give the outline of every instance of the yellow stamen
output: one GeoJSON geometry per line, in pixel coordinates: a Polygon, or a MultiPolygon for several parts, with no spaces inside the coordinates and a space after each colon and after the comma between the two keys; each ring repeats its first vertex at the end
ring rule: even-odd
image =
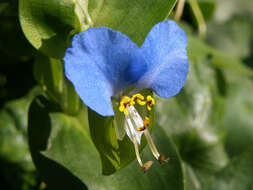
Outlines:
{"type": "Polygon", "coordinates": [[[151,111],[151,108],[155,103],[154,97],[153,99],[149,94],[149,97],[148,95],[146,99],[147,101],[147,107],[148,111],[151,111]]]}
{"type": "Polygon", "coordinates": [[[145,117],[145,120],[143,122],[143,127],[137,127],[138,132],[139,131],[143,131],[149,126],[150,122],[150,118],[149,117],[145,117]]]}
{"type": "Polygon", "coordinates": [[[143,106],[147,103],[144,101],[140,101],[142,100],[137,99],[137,103],[142,106],[143,106]]]}
{"type": "Polygon", "coordinates": [[[127,107],[130,106],[131,106],[131,100],[128,96],[124,96],[120,102],[119,111],[122,112],[124,112],[127,116],[129,113],[127,107]]]}
{"type": "Polygon", "coordinates": [[[129,113],[129,112],[127,108],[125,109],[124,110],[125,115],[127,115],[128,117],[129,113]]]}
{"type": "Polygon", "coordinates": [[[144,123],[145,124],[143,125],[147,127],[150,123],[150,118],[149,117],[145,117],[144,123]]]}
{"type": "Polygon", "coordinates": [[[145,163],[142,162],[139,151],[139,145],[141,141],[141,137],[144,132],[144,134],[151,151],[154,156],[160,163],[164,163],[168,161],[169,159],[170,158],[165,158],[164,155],[160,154],[157,149],[150,135],[148,127],[150,123],[150,118],[146,116],[144,121],[138,112],[135,108],[134,105],[136,102],[140,105],[147,105],[147,109],[150,111],[155,103],[155,102],[154,98],[150,96],[150,95],[146,97],[146,102],[144,99],[143,95],[139,94],[134,94],[130,99],[128,96],[124,96],[120,102],[120,104],[118,108],[120,112],[124,112],[126,118],[127,124],[126,126],[125,124],[125,129],[127,134],[131,140],[133,142],[135,151],[136,157],[140,165],[142,170],[145,172],[150,168],[153,162],[149,161],[145,163]]]}
{"type": "Polygon", "coordinates": [[[142,94],[138,93],[136,94],[135,94],[131,97],[131,101],[133,104],[134,105],[135,104],[135,100],[136,100],[138,104],[142,106],[146,104],[146,102],[144,100],[144,96],[142,94]]]}
{"type": "Polygon", "coordinates": [[[125,107],[122,105],[119,106],[119,111],[122,112],[124,111],[125,107]]]}

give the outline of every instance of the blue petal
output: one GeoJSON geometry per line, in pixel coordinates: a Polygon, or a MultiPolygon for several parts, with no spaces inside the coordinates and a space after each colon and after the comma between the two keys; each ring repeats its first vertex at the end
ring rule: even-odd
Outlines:
{"type": "Polygon", "coordinates": [[[187,39],[185,34],[183,30],[173,21],[163,21],[154,26],[147,36],[141,48],[142,53],[145,58],[147,65],[147,71],[141,78],[138,82],[138,86],[141,88],[149,88],[155,91],[159,96],[163,97],[168,98],[177,94],[181,89],[183,87],[189,70],[187,53],[186,49],[187,43],[187,39]]]}
{"type": "Polygon", "coordinates": [[[125,79],[131,81],[133,83],[134,83],[139,80],[142,75],[147,71],[147,64],[144,57],[141,52],[139,48],[138,50],[134,51],[131,56],[131,61],[127,68],[126,67],[125,75],[125,79]]]}
{"type": "Polygon", "coordinates": [[[123,89],[128,86],[131,81],[126,80],[124,76],[124,72],[131,60],[132,51],[134,51],[139,47],[131,41],[128,37],[121,33],[104,27],[98,27],[96,28],[92,28],[74,36],[72,43],[72,48],[67,49],[64,59],[65,65],[65,73],[67,77],[73,84],[78,94],[84,103],[93,110],[103,116],[112,116],[114,113],[111,104],[111,96],[112,96],[118,93],[123,89]]]}

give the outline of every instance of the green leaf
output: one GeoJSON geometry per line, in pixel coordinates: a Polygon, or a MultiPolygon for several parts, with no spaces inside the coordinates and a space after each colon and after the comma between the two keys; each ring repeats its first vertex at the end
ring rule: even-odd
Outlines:
{"type": "Polygon", "coordinates": [[[95,144],[100,153],[103,167],[103,174],[111,174],[113,173],[120,168],[120,163],[119,146],[116,135],[116,130],[113,117],[103,117],[98,114],[95,112],[89,109],[89,122],[91,133],[92,138],[93,136],[93,141],[95,144]]]}
{"type": "Polygon", "coordinates": [[[45,0],[41,1],[33,0],[19,0],[19,15],[22,28],[26,37],[35,48],[40,50],[44,53],[52,57],[62,58],[66,49],[68,45],[68,38],[71,31],[80,27],[78,24],[77,18],[75,12],[75,5],[74,1],[70,0],[45,0]]]}
{"type": "MultiPolygon", "coordinates": [[[[149,172],[144,174],[136,161],[132,162],[129,166],[109,176],[102,175],[102,166],[99,154],[91,139],[89,132],[86,127],[87,122],[81,121],[77,117],[73,117],[60,113],[55,112],[54,106],[50,104],[43,98],[36,98],[31,105],[29,113],[29,142],[35,164],[49,188],[56,188],[67,189],[72,185],[71,189],[85,189],[84,182],[90,190],[97,189],[125,190],[130,189],[134,190],[141,189],[184,189],[182,168],[180,159],[174,145],[159,126],[153,134],[154,139],[160,150],[167,153],[171,159],[167,164],[160,165],[158,162],[154,163],[149,172]]],[[[142,155],[143,160],[149,160],[153,157],[147,147],[142,155]]]]}
{"type": "Polygon", "coordinates": [[[20,0],[19,5],[20,22],[23,30],[27,38],[35,48],[40,50],[48,56],[58,58],[62,58],[65,52],[65,50],[70,44],[70,39],[73,34],[83,31],[90,27],[99,26],[106,26],[116,30],[118,30],[128,35],[135,42],[140,45],[143,41],[146,35],[153,26],[155,24],[165,19],[168,14],[173,8],[177,0],[151,0],[153,1],[138,0],[131,2],[124,0],[119,1],[117,0],[103,1],[89,0],[44,0],[43,2],[39,2],[36,0],[20,0]]]}
{"type": "Polygon", "coordinates": [[[104,0],[99,1],[91,0],[89,3],[89,11],[94,24],[94,26],[106,26],[116,30],[118,30],[127,35],[135,42],[139,45],[142,44],[147,34],[154,25],[159,22],[164,20],[174,7],[177,0],[152,0],[148,1],[144,0],[135,0],[134,2],[126,0],[117,1],[117,0],[104,1],[104,0]]]}

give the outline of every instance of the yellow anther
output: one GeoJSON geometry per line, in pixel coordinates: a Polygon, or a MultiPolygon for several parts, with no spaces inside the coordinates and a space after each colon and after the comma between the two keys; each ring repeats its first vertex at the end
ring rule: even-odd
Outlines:
{"type": "Polygon", "coordinates": [[[142,100],[137,99],[137,103],[142,106],[143,106],[147,103],[144,101],[140,101],[142,100]]]}
{"type": "Polygon", "coordinates": [[[124,96],[121,101],[120,103],[122,104],[126,104],[130,103],[130,99],[131,100],[128,96],[124,96]]]}
{"type": "Polygon", "coordinates": [[[125,107],[124,112],[128,117],[129,113],[129,112],[127,108],[126,109],[125,107]]]}
{"type": "Polygon", "coordinates": [[[148,95],[146,99],[147,101],[147,107],[148,111],[151,111],[151,108],[155,103],[154,97],[153,99],[149,94],[149,97],[148,95]]]}
{"type": "Polygon", "coordinates": [[[122,112],[124,111],[125,107],[122,105],[119,106],[119,111],[122,112]]]}
{"type": "Polygon", "coordinates": [[[128,96],[124,96],[120,102],[119,109],[120,112],[124,112],[127,116],[129,113],[127,107],[127,106],[131,106],[131,100],[128,96]]]}
{"type": "Polygon", "coordinates": [[[136,94],[134,94],[131,98],[132,105],[136,104],[135,103],[135,99],[136,100],[138,104],[142,106],[146,104],[146,102],[144,100],[144,96],[142,94],[138,93],[136,94]]]}
{"type": "Polygon", "coordinates": [[[145,127],[149,126],[150,122],[150,118],[149,117],[145,117],[144,124],[145,127]]]}
{"type": "Polygon", "coordinates": [[[144,119],[143,124],[144,124],[143,127],[137,127],[138,132],[139,131],[143,131],[149,126],[150,122],[150,118],[149,117],[145,117],[145,121],[144,119]]]}

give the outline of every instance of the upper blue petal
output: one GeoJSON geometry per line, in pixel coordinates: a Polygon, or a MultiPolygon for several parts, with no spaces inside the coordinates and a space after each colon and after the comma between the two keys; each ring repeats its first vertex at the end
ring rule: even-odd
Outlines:
{"type": "Polygon", "coordinates": [[[139,88],[149,88],[155,91],[159,96],[163,97],[168,98],[177,94],[181,89],[183,87],[189,70],[187,53],[186,49],[187,45],[187,39],[185,34],[183,30],[173,21],[163,21],[154,26],[149,33],[146,38],[141,48],[141,51],[146,61],[147,66],[147,70],[138,82],[139,88]]]}
{"type": "Polygon", "coordinates": [[[121,33],[104,27],[98,27],[96,28],[92,28],[74,36],[72,43],[72,48],[67,49],[64,59],[65,65],[65,73],[67,77],[73,84],[79,96],[86,105],[101,115],[106,116],[110,116],[114,114],[111,104],[111,97],[126,87],[131,83],[132,79],[127,80],[125,76],[124,72],[131,62],[131,54],[139,47],[128,38],[128,37],[121,33]]]}
{"type": "Polygon", "coordinates": [[[139,47],[137,50],[132,52],[131,58],[131,62],[130,63],[126,69],[124,75],[125,73],[125,79],[132,82],[132,83],[136,83],[143,75],[147,70],[147,64],[145,58],[142,53],[139,47]]]}

